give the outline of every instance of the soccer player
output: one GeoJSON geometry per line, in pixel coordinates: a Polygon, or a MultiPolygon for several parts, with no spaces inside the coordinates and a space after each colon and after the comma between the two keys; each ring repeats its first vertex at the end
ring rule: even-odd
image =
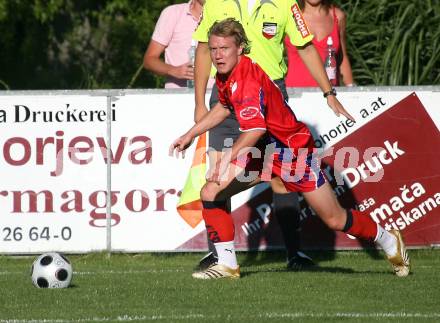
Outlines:
{"type": "MultiPolygon", "coordinates": [[[[245,55],[248,51],[248,41],[242,25],[234,19],[229,18],[213,25],[209,33],[209,48],[211,57],[217,70],[216,83],[219,90],[219,103],[187,132],[175,140],[170,147],[170,155],[178,155],[190,145],[194,138],[220,123],[234,110],[240,125],[241,134],[230,149],[217,162],[201,192],[201,198],[204,206],[203,215],[209,236],[214,243],[218,256],[218,262],[205,270],[193,273],[193,277],[199,279],[240,278],[240,271],[234,248],[234,225],[230,214],[227,210],[225,201],[233,195],[260,182],[263,178],[267,180],[273,177],[288,192],[302,192],[307,202],[316,212],[323,222],[333,230],[342,231],[361,239],[372,240],[383,249],[397,276],[405,276],[409,274],[410,261],[399,231],[387,231],[377,224],[364,212],[343,209],[338,202],[318,163],[315,153],[313,137],[306,125],[298,121],[276,85],[258,65],[245,55]],[[249,158],[251,153],[253,157],[259,157],[255,147],[260,147],[265,150],[264,162],[249,158]],[[274,153],[270,152],[271,143],[276,143],[274,153]],[[254,176],[257,168],[259,176],[254,176]]],[[[334,97],[335,101],[330,106],[337,116],[342,115],[353,120],[353,118],[335,98],[336,93],[329,88],[323,95],[334,97]]]]}
{"type": "MultiPolygon", "coordinates": [[[[313,37],[309,31],[295,0],[273,0],[269,1],[257,0],[206,0],[203,10],[203,17],[193,37],[198,41],[195,64],[195,121],[199,121],[208,110],[205,104],[206,85],[210,74],[211,62],[207,43],[208,39],[208,30],[215,22],[231,17],[242,23],[251,42],[252,46],[249,56],[258,63],[261,67],[275,82],[281,90],[286,100],[288,100],[284,79],[287,68],[283,58],[284,45],[283,40],[287,34],[295,46],[301,46],[299,50],[301,56],[309,67],[321,63],[319,56],[310,41],[313,37]]],[[[284,190],[276,181],[272,181],[271,185],[273,192],[273,210],[280,227],[287,251],[287,268],[295,270],[314,265],[312,259],[300,251],[300,212],[297,194],[293,192],[287,193],[280,193],[284,190]]],[[[209,157],[211,166],[220,157],[225,146],[239,137],[239,125],[233,112],[223,122],[211,130],[209,136],[209,157]]],[[[213,87],[210,100],[211,109],[218,101],[217,88],[213,87]]],[[[328,80],[318,76],[320,84],[324,87],[328,85],[328,80]]],[[[321,76],[326,77],[323,66],[321,76]]],[[[214,259],[205,258],[207,264],[214,259]]]]}

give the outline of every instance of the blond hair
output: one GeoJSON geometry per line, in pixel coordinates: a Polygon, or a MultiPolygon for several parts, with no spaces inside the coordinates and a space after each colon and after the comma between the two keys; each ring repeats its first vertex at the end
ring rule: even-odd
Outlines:
{"type": "Polygon", "coordinates": [[[235,42],[238,47],[242,46],[243,48],[242,54],[248,54],[250,51],[250,43],[247,37],[243,27],[241,23],[233,18],[227,18],[227,19],[220,21],[214,23],[209,30],[208,34],[209,38],[212,35],[223,37],[233,37],[235,40],[235,42]]]}

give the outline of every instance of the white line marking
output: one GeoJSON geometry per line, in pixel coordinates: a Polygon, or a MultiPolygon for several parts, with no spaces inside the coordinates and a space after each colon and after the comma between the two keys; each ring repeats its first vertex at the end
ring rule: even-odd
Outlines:
{"type": "MultiPolygon", "coordinates": [[[[118,271],[114,270],[92,271],[74,271],[75,275],[91,275],[112,274],[116,274],[120,275],[127,274],[139,274],[150,273],[154,274],[167,273],[190,272],[190,269],[146,269],[142,270],[136,270],[118,271]]],[[[0,271],[0,276],[30,274],[30,268],[29,271],[0,271]]],[[[263,268],[265,272],[280,272],[280,269],[281,268],[267,268],[264,266],[259,266],[257,265],[252,267],[257,270],[263,268]]],[[[418,265],[416,269],[429,269],[436,268],[436,266],[426,265],[418,265]]]]}
{"type": "Polygon", "coordinates": [[[126,274],[134,274],[155,273],[169,273],[184,272],[189,270],[179,269],[146,269],[144,270],[135,270],[119,271],[111,270],[105,271],[107,270],[101,271],[83,271],[85,272],[79,271],[80,272],[74,271],[74,274],[81,275],[93,275],[100,274],[98,275],[105,274],[119,274],[117,275],[126,274]]]}
{"type": "MultiPolygon", "coordinates": [[[[228,315],[228,319],[236,319],[269,318],[290,318],[288,319],[297,318],[361,318],[415,318],[436,319],[440,318],[440,313],[385,312],[371,313],[342,312],[332,313],[266,313],[254,315],[228,315]]],[[[137,316],[124,315],[113,317],[98,317],[74,319],[70,320],[66,319],[0,319],[0,323],[44,323],[93,322],[121,322],[144,321],[159,321],[201,319],[207,320],[214,319],[218,319],[222,317],[221,315],[191,314],[185,315],[135,315],[137,316]]]]}
{"type": "MultiPolygon", "coordinates": [[[[74,271],[75,276],[76,275],[91,275],[112,274],[116,274],[120,275],[125,274],[133,274],[156,273],[169,273],[184,272],[188,271],[189,273],[189,270],[181,269],[146,269],[144,270],[137,270],[117,271],[113,270],[91,271],[74,271]]],[[[30,273],[27,271],[0,271],[0,276],[3,275],[9,275],[26,274],[30,273]]]]}

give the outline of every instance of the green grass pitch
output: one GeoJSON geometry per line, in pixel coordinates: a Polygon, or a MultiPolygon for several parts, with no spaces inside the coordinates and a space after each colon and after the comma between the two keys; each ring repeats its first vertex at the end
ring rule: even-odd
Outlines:
{"type": "Polygon", "coordinates": [[[310,253],[319,264],[315,270],[296,272],[286,271],[283,252],[239,253],[239,260],[241,264],[242,278],[238,280],[198,281],[191,278],[191,271],[202,254],[190,253],[162,254],[114,254],[109,257],[105,254],[68,255],[75,269],[71,288],[57,290],[39,289],[33,287],[30,277],[30,267],[35,257],[0,257],[0,323],[126,322],[326,322],[377,322],[440,322],[440,250],[411,250],[412,274],[405,278],[394,277],[388,264],[379,253],[360,251],[317,252],[310,253]]]}

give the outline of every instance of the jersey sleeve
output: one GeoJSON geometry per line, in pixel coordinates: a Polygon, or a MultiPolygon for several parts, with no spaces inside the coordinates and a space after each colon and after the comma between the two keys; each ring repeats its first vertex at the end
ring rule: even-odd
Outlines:
{"type": "Polygon", "coordinates": [[[214,10],[213,5],[212,5],[214,1],[211,1],[207,0],[204,5],[203,7],[202,16],[199,24],[192,36],[193,38],[194,39],[200,42],[204,42],[207,43],[208,41],[208,34],[209,30],[214,22],[210,13],[214,10]]]}
{"type": "Polygon", "coordinates": [[[175,10],[169,6],[162,11],[158,20],[155,27],[152,37],[153,40],[165,46],[168,46],[172,38],[175,27],[175,23],[177,22],[177,17],[175,17],[175,10]]]}
{"type": "Polygon", "coordinates": [[[237,94],[232,96],[231,101],[238,121],[240,126],[239,130],[243,132],[255,130],[266,130],[266,122],[264,116],[264,107],[263,98],[264,96],[262,88],[256,84],[251,84],[247,83],[246,86],[242,83],[243,89],[240,90],[240,85],[237,86],[237,94]]]}
{"type": "Polygon", "coordinates": [[[285,2],[287,2],[288,8],[287,7],[288,14],[287,19],[286,28],[285,32],[289,37],[292,44],[296,46],[302,46],[306,44],[312,40],[313,36],[304,18],[301,10],[296,0],[289,0],[285,2]]]}

